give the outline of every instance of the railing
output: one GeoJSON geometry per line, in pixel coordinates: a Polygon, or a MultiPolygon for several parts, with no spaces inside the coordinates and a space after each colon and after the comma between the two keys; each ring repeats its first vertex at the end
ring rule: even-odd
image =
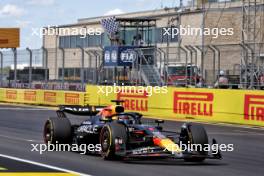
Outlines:
{"type": "MultiPolygon", "coordinates": [[[[252,53],[250,49],[252,44],[228,44],[204,46],[207,50],[202,56],[201,51],[201,46],[180,46],[186,49],[187,54],[177,47],[173,47],[159,46],[159,48],[145,49],[143,48],[137,51],[137,55],[141,58],[133,61],[132,71],[128,68],[125,70],[128,78],[127,82],[131,84],[144,85],[158,85],[181,86],[206,87],[214,87],[219,76],[220,70],[224,70],[226,75],[231,80],[228,87],[236,87],[246,89],[258,89],[262,88],[264,71],[264,43],[259,43],[257,46],[258,53],[254,53],[254,62],[250,61],[252,53]],[[168,72],[168,66],[174,63],[181,63],[195,66],[199,69],[199,73],[195,73],[202,79],[198,82],[196,78],[195,80],[185,81],[183,85],[172,84],[167,80],[173,80],[168,72]],[[154,63],[149,63],[148,57],[144,57],[146,51],[153,56],[154,63]],[[205,65],[203,71],[200,66],[202,59],[205,65]],[[129,76],[130,72],[132,76],[129,76]]],[[[83,57],[80,49],[65,49],[64,54],[57,48],[50,49],[42,48],[37,50],[17,50],[15,56],[13,51],[1,51],[0,54],[0,79],[1,87],[6,87],[29,88],[40,84],[39,88],[58,89],[70,89],[83,90],[86,84],[103,84],[105,78],[107,79],[107,84],[117,83],[114,77],[112,68],[104,68],[103,63],[102,48],[95,48],[91,49],[85,48],[83,57]],[[42,69],[41,78],[36,79],[36,67],[42,69]],[[84,59],[83,67],[85,75],[81,78],[80,71],[81,63],[84,59]],[[59,70],[65,68],[64,80],[59,72],[59,70]],[[27,67],[21,75],[21,66],[27,67]],[[107,72],[110,78],[104,76],[107,72]],[[81,81],[82,79],[84,84],[80,87],[81,81]],[[44,69],[49,67],[49,70],[44,69]],[[74,71],[71,70],[73,67],[74,71]]],[[[186,75],[190,77],[195,75],[186,75]]]]}
{"type": "MultiPolygon", "coordinates": [[[[143,50],[145,50],[140,48],[136,50],[136,51],[138,55],[139,63],[138,62],[139,68],[139,70],[144,81],[146,85],[160,86],[164,85],[164,81],[163,81],[159,72],[157,68],[154,63],[149,63],[149,62],[146,58],[143,51],[143,50]]],[[[154,59],[155,61],[155,56],[151,59],[154,59]]],[[[153,48],[154,50],[155,53],[155,48],[153,48]]]]}

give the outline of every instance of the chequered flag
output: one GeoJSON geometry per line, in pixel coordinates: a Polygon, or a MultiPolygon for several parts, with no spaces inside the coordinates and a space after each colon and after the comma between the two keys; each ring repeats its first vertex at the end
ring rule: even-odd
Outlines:
{"type": "Polygon", "coordinates": [[[101,20],[101,24],[108,34],[112,34],[119,31],[119,23],[117,22],[115,17],[109,17],[111,18],[106,18],[101,20]]]}

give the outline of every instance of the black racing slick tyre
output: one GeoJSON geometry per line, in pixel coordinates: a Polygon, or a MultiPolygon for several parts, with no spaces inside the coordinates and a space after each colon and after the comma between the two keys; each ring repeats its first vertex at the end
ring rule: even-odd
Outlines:
{"type": "Polygon", "coordinates": [[[59,118],[55,117],[57,118],[49,118],[46,122],[44,126],[44,130],[43,133],[44,137],[44,141],[47,145],[48,142],[52,144],[60,143],[63,144],[70,144],[72,139],[72,130],[70,121],[66,118],[59,118]]]}
{"type": "Polygon", "coordinates": [[[186,157],[185,161],[192,162],[200,162],[204,161],[208,153],[209,152],[204,150],[204,149],[207,144],[208,146],[208,136],[206,132],[206,131],[203,126],[191,123],[187,125],[187,126],[189,133],[189,138],[190,144],[201,144],[199,145],[203,147],[198,150],[200,151],[197,151],[201,157],[187,158],[186,157]]]}
{"type": "Polygon", "coordinates": [[[100,135],[101,153],[102,158],[103,158],[106,160],[110,160],[115,159],[117,158],[116,153],[116,144],[116,140],[118,141],[122,141],[122,145],[126,145],[127,141],[127,131],[125,125],[119,123],[113,122],[104,126],[101,131],[100,135]]]}

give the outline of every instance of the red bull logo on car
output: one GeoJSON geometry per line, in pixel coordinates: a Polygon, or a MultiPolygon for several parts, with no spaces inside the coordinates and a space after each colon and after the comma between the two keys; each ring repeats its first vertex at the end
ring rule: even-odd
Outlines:
{"type": "Polygon", "coordinates": [[[175,91],[174,94],[174,103],[173,110],[175,114],[189,115],[196,116],[213,116],[213,103],[214,97],[213,93],[209,93],[189,92],[181,92],[175,91]]]}

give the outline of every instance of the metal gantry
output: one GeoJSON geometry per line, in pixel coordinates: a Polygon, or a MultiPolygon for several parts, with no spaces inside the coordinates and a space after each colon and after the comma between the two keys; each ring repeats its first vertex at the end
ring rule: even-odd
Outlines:
{"type": "Polygon", "coordinates": [[[242,53],[241,64],[241,73],[242,75],[242,70],[244,70],[244,81],[246,88],[248,85],[248,78],[246,77],[249,77],[250,85],[249,83],[249,88],[253,88],[256,83],[255,81],[258,76],[260,67],[260,65],[258,65],[258,62],[262,48],[263,47],[260,47],[259,43],[263,42],[263,32],[261,27],[263,24],[263,17],[264,11],[263,13],[264,0],[242,0],[242,30],[241,42],[243,46],[245,46],[242,53]],[[249,50],[250,54],[247,54],[249,50]]]}

